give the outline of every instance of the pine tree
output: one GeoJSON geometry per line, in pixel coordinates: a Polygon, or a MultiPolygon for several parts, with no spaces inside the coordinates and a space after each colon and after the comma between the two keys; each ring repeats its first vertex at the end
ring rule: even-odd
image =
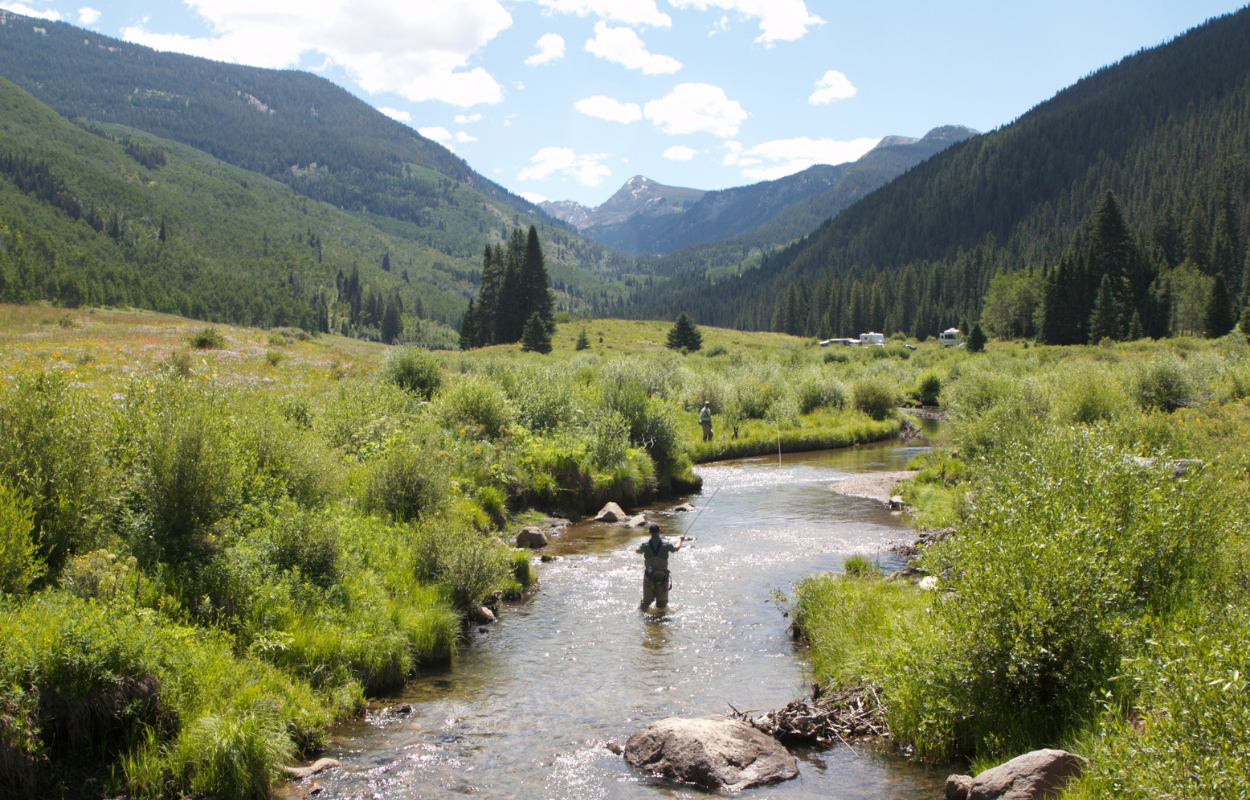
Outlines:
{"type": "Polygon", "coordinates": [[[167,232],[165,219],[162,217],[158,234],[158,240],[163,243],[167,240],[167,232]]]}
{"type": "Polygon", "coordinates": [[[1110,274],[1103,274],[1089,322],[1089,344],[1098,344],[1104,339],[1116,340],[1120,338],[1119,318],[1113,293],[1110,274]]]}
{"type": "MultiPolygon", "coordinates": [[[[1112,303],[1113,325],[1099,332],[1116,340],[1122,338],[1126,322],[1133,312],[1138,288],[1134,284],[1139,282],[1135,244],[1133,234],[1124,218],[1113,192],[1107,191],[1096,210],[1090,224],[1090,252],[1088,268],[1091,276],[1102,276],[1108,280],[1109,298],[1112,303]]],[[[1091,330],[1090,342],[1101,341],[1102,334],[1096,340],[1091,330]]]]}
{"type": "Polygon", "coordinates": [[[686,312],[682,312],[678,317],[674,325],[668,333],[666,344],[669,349],[682,350],[689,352],[699,351],[702,345],[702,334],[694,324],[686,312]]]}
{"type": "MultiPolygon", "coordinates": [[[[525,323],[532,312],[528,305],[529,300],[524,281],[523,271],[526,237],[518,227],[509,237],[507,249],[503,254],[504,267],[496,318],[495,343],[513,343],[520,340],[525,323]]],[[[497,249],[496,256],[500,254],[497,249]]]]}
{"type": "Polygon", "coordinates": [[[521,352],[535,352],[546,354],[552,351],[551,335],[540,312],[535,311],[526,322],[521,339],[521,352]]]}
{"type": "Polygon", "coordinates": [[[1130,341],[1137,341],[1144,338],[1145,334],[1141,319],[1140,313],[1134,310],[1128,329],[1128,334],[1127,339],[1130,341]]]}
{"type": "Polygon", "coordinates": [[[987,342],[987,338],[979,323],[976,323],[973,327],[969,335],[966,345],[966,351],[973,353],[978,353],[983,351],[987,342]]]}
{"type": "Polygon", "coordinates": [[[381,322],[381,332],[382,340],[387,344],[393,344],[402,333],[404,328],[402,318],[402,303],[396,294],[386,303],[381,322]]]}
{"type": "Polygon", "coordinates": [[[553,334],[556,329],[553,312],[553,302],[548,273],[545,266],[545,259],[539,239],[536,227],[531,225],[527,234],[522,269],[522,283],[525,294],[527,311],[531,314],[536,313],[542,318],[549,334],[553,334]]]}
{"type": "Polygon", "coordinates": [[[470,298],[465,312],[461,320],[459,338],[460,349],[465,351],[477,348],[482,345],[479,341],[479,324],[478,313],[475,307],[474,299],[470,298]]]}
{"type": "Polygon", "coordinates": [[[1241,312],[1240,331],[1248,338],[1250,338],[1250,293],[1248,293],[1241,312]]]}
{"type": "Polygon", "coordinates": [[[1204,317],[1204,331],[1206,338],[1213,339],[1222,337],[1231,331],[1236,324],[1235,309],[1230,298],[1226,283],[1222,274],[1217,274],[1204,317]]]}
{"type": "Polygon", "coordinates": [[[590,343],[585,326],[583,326],[576,341],[575,348],[576,351],[582,351],[587,349],[590,347],[590,343]]]}
{"type": "Polygon", "coordinates": [[[391,262],[389,252],[383,254],[381,262],[381,269],[386,272],[391,272],[391,262]]]}
{"type": "Polygon", "coordinates": [[[474,319],[476,329],[475,338],[476,346],[488,346],[495,342],[500,297],[503,287],[504,263],[499,250],[493,251],[488,244],[483,253],[483,268],[477,306],[477,313],[474,319]]]}

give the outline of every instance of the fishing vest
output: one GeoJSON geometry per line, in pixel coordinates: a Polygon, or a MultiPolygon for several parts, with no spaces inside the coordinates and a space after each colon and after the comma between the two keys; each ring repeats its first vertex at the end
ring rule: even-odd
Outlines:
{"type": "Polygon", "coordinates": [[[668,558],[672,546],[661,538],[656,539],[650,539],[642,546],[645,564],[648,569],[660,569],[667,570],[668,558]]]}

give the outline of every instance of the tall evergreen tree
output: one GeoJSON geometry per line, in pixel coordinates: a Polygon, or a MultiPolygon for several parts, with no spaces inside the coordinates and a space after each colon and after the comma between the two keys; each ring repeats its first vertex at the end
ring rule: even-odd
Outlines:
{"type": "Polygon", "coordinates": [[[687,313],[682,312],[667,335],[666,345],[669,349],[680,350],[684,349],[688,352],[698,351],[702,345],[702,334],[694,324],[687,313]]]}
{"type": "Polygon", "coordinates": [[[513,343],[519,341],[522,335],[524,326],[531,312],[528,306],[529,298],[526,288],[523,271],[526,238],[522,230],[518,228],[513,230],[509,238],[504,256],[504,272],[496,319],[495,343],[513,343]]]}
{"type": "Polygon", "coordinates": [[[978,353],[984,350],[987,340],[987,338],[980,324],[976,322],[973,326],[966,344],[967,352],[978,353]]]}
{"type": "Polygon", "coordinates": [[[496,258],[496,252],[488,245],[484,248],[482,276],[478,296],[477,312],[474,318],[475,331],[474,336],[475,346],[487,346],[494,343],[501,292],[503,288],[504,270],[505,266],[501,258],[496,258]]]}
{"type": "Polygon", "coordinates": [[[465,312],[461,320],[459,336],[460,349],[466,351],[482,346],[482,342],[479,339],[479,313],[475,306],[474,300],[470,298],[465,312]]]}
{"type": "Polygon", "coordinates": [[[556,328],[553,311],[553,299],[544,257],[536,227],[531,225],[527,234],[522,269],[522,283],[529,314],[537,313],[543,321],[549,334],[555,333],[556,328]]]}
{"type": "Polygon", "coordinates": [[[384,342],[393,345],[402,333],[404,328],[402,318],[402,304],[397,294],[391,297],[386,303],[381,322],[381,335],[384,342]]]}
{"type": "Polygon", "coordinates": [[[551,335],[540,312],[535,311],[526,322],[521,339],[521,352],[535,352],[546,354],[552,351],[551,335]]]}
{"type": "Polygon", "coordinates": [[[587,349],[590,347],[590,343],[585,326],[583,326],[576,341],[575,346],[575,351],[582,351],[587,349]]]}
{"type": "Polygon", "coordinates": [[[1103,274],[1101,282],[1094,304],[1089,323],[1089,344],[1098,344],[1104,339],[1116,340],[1121,339],[1119,317],[1113,293],[1110,274],[1103,274]]]}
{"type": "Polygon", "coordinates": [[[1212,339],[1222,337],[1231,331],[1236,324],[1236,311],[1226,285],[1223,274],[1217,274],[1204,316],[1204,333],[1206,337],[1212,339]]]}

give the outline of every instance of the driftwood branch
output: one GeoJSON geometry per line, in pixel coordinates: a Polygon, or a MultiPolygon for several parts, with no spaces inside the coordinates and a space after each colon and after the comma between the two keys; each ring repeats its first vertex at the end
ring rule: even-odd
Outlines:
{"type": "Polygon", "coordinates": [[[814,700],[802,699],[793,701],[783,708],[755,716],[739,711],[731,705],[732,717],[746,722],[762,732],[784,742],[801,742],[832,744],[838,741],[850,747],[850,742],[890,738],[890,733],[885,718],[886,708],[870,685],[826,693],[814,700]]]}

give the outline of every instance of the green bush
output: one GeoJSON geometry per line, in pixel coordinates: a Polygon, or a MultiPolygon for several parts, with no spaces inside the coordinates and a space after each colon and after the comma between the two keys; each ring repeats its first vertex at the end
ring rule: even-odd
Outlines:
{"type": "Polygon", "coordinates": [[[446,477],[427,450],[415,443],[400,442],[394,445],[385,453],[374,460],[368,467],[362,507],[366,510],[400,522],[416,520],[440,507],[445,499],[444,488],[446,477]]]}
{"type": "Polygon", "coordinates": [[[32,535],[34,531],[33,517],[29,503],[9,487],[0,482],[0,594],[23,594],[43,572],[43,565],[37,557],[37,550],[32,535]]]}
{"type": "Polygon", "coordinates": [[[442,385],[442,372],[437,358],[427,351],[413,346],[402,346],[391,349],[379,370],[381,379],[412,393],[423,400],[430,400],[442,385]]]}
{"type": "Polygon", "coordinates": [[[189,400],[173,406],[155,417],[147,433],[145,466],[139,478],[141,501],[151,520],[151,538],[135,541],[136,550],[151,558],[175,564],[202,557],[207,546],[209,530],[238,505],[242,488],[243,467],[225,422],[207,410],[205,401],[189,400]]]}
{"type": "Polygon", "coordinates": [[[1102,435],[1088,429],[1053,428],[1038,436],[1022,436],[983,465],[975,490],[976,513],[967,515],[956,536],[928,550],[924,567],[948,588],[935,609],[936,634],[901,697],[891,729],[916,741],[918,750],[940,757],[954,751],[996,758],[1062,739],[1098,714],[1102,692],[1122,670],[1122,659],[1133,651],[1140,624],[1183,606],[1195,579],[1211,570],[1222,542],[1231,537],[1230,518],[1220,512],[1221,479],[1205,471],[1180,480],[1165,466],[1141,467],[1102,435]]]}
{"type": "Polygon", "coordinates": [[[30,505],[40,557],[46,562],[52,578],[69,555],[94,549],[104,542],[104,521],[120,503],[122,483],[107,460],[115,419],[111,407],[100,403],[87,392],[74,389],[63,374],[22,371],[0,385],[0,480],[21,495],[30,505]]]}
{"type": "Polygon", "coordinates": [[[195,349],[220,349],[226,347],[226,341],[224,335],[217,329],[213,327],[205,327],[192,334],[188,339],[190,346],[195,349]]]}
{"type": "Polygon", "coordinates": [[[117,556],[105,550],[100,550],[71,558],[62,571],[60,582],[64,589],[78,597],[86,599],[102,599],[111,600],[121,591],[125,591],[127,575],[136,565],[136,560],[133,556],[119,561],[117,556]]]}
{"type": "Polygon", "coordinates": [[[897,390],[893,383],[883,376],[874,376],[860,379],[853,384],[851,395],[851,404],[853,408],[876,420],[883,420],[894,414],[898,403],[897,390]]]}
{"type": "Polygon", "coordinates": [[[488,377],[477,375],[470,375],[460,378],[442,391],[436,404],[438,413],[444,426],[451,430],[461,430],[475,438],[481,436],[491,439],[498,439],[515,422],[515,411],[500,386],[488,377]]]}
{"type": "Polygon", "coordinates": [[[1138,370],[1135,383],[1137,404],[1144,410],[1157,410],[1169,412],[1186,405],[1193,399],[1194,389],[1183,364],[1175,356],[1162,355],[1153,359],[1138,370]]]}
{"type": "Polygon", "coordinates": [[[797,394],[799,413],[806,415],[819,408],[832,409],[840,409],[846,407],[846,393],[842,384],[829,376],[821,373],[815,373],[808,376],[799,386],[797,394]]]}
{"type": "Polygon", "coordinates": [[[303,577],[322,587],[330,587],[342,577],[340,544],[333,523],[322,514],[311,513],[291,504],[279,510],[278,516],[265,528],[270,551],[270,561],[281,571],[296,571],[303,577]]]}
{"type": "Polygon", "coordinates": [[[443,519],[436,525],[423,525],[417,547],[417,574],[424,579],[436,581],[448,587],[452,600],[458,608],[467,608],[480,605],[481,601],[515,570],[508,549],[491,536],[484,535],[462,521],[443,519]]]}
{"type": "Polygon", "coordinates": [[[938,405],[942,389],[942,380],[940,374],[934,370],[928,370],[920,376],[915,393],[916,398],[923,406],[934,406],[938,405]]]}

